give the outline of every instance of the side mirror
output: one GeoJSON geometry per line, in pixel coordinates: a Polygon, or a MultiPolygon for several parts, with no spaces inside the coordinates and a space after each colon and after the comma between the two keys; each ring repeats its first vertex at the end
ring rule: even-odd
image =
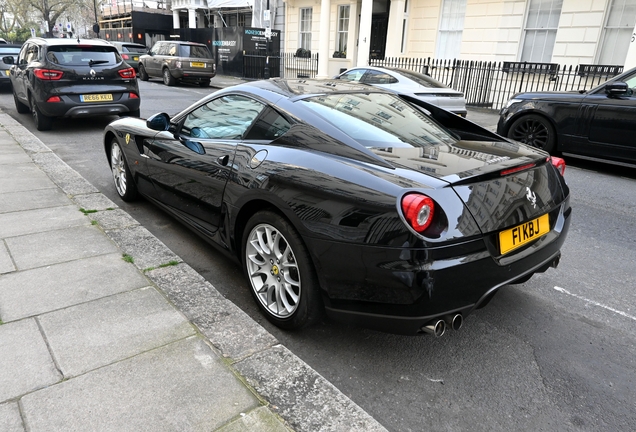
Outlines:
{"type": "Polygon", "coordinates": [[[614,82],[605,86],[605,91],[608,96],[618,96],[627,95],[630,89],[627,83],[623,82],[614,82]]]}
{"type": "Polygon", "coordinates": [[[147,127],[153,130],[160,131],[160,132],[169,130],[170,125],[170,116],[165,113],[159,113],[151,116],[147,119],[146,124],[147,127]]]}
{"type": "Polygon", "coordinates": [[[15,64],[15,61],[13,56],[4,56],[6,57],[2,57],[2,61],[6,64],[8,65],[11,64],[15,64]]]}

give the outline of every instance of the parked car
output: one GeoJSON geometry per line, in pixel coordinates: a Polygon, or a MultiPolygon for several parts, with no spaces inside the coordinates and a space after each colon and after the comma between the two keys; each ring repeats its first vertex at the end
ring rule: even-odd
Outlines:
{"type": "MultiPolygon", "coordinates": [[[[54,119],[61,117],[83,117],[109,115],[118,115],[139,116],[140,96],[134,69],[125,63],[114,46],[104,41],[96,40],[31,38],[24,43],[19,53],[17,63],[10,68],[10,77],[13,88],[13,96],[18,113],[31,113],[38,131],[51,129],[54,119]]],[[[8,64],[15,63],[12,56],[4,56],[3,61],[8,64]]]]}
{"type": "Polygon", "coordinates": [[[10,84],[10,70],[12,63],[5,63],[3,58],[7,56],[12,56],[15,64],[18,55],[20,51],[21,45],[14,44],[0,43],[0,86],[5,86],[10,84]]]}
{"type": "Polygon", "coordinates": [[[514,96],[500,112],[497,132],[512,139],[540,148],[553,154],[558,152],[588,159],[599,159],[618,164],[636,164],[636,144],[634,138],[636,127],[636,67],[586,92],[545,92],[521,93],[514,96]]]}
{"type": "Polygon", "coordinates": [[[453,89],[427,75],[405,69],[384,67],[358,67],[347,70],[336,77],[337,79],[368,84],[382,88],[401,94],[417,98],[465,117],[467,113],[466,102],[463,93],[453,89]]]}
{"type": "Polygon", "coordinates": [[[171,86],[181,82],[193,83],[205,87],[209,86],[211,78],[216,75],[216,65],[213,57],[206,45],[194,42],[174,41],[158,41],[153,46],[149,53],[140,57],[139,64],[139,75],[141,80],[145,81],[153,77],[161,77],[165,85],[171,86]]]}
{"type": "Polygon", "coordinates": [[[134,68],[137,73],[138,71],[139,57],[144,54],[147,54],[149,50],[146,46],[141,44],[129,42],[118,42],[114,41],[109,43],[113,44],[117,48],[120,54],[124,61],[134,68]]]}
{"type": "Polygon", "coordinates": [[[457,330],[470,312],[485,305],[503,285],[526,281],[534,274],[557,266],[570,223],[569,189],[562,176],[564,164],[541,150],[510,141],[445,110],[414,98],[411,103],[389,91],[340,80],[268,80],[254,81],[215,92],[171,118],[165,112],[143,119],[120,119],[106,126],[103,143],[118,195],[127,202],[142,194],[242,264],[253,296],[268,320],[283,328],[298,328],[316,321],[324,309],[332,317],[386,331],[409,334],[429,332],[440,336],[448,325],[457,330]]]}

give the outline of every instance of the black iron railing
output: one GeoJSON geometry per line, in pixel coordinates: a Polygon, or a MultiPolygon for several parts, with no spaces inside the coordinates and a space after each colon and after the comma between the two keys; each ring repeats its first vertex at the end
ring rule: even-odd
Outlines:
{"type": "Polygon", "coordinates": [[[245,78],[261,79],[266,77],[269,72],[269,77],[298,78],[315,78],[318,70],[318,55],[305,50],[302,52],[298,51],[290,53],[281,52],[267,54],[263,51],[251,52],[243,52],[243,74],[245,78]]]}
{"type": "Polygon", "coordinates": [[[583,91],[588,90],[623,72],[623,67],[615,65],[590,65],[564,66],[553,63],[507,62],[490,62],[434,59],[428,58],[386,58],[382,60],[372,59],[368,62],[373,66],[393,67],[407,69],[426,74],[465,94],[467,105],[486,108],[499,109],[516,93],[534,91],[583,91]]]}

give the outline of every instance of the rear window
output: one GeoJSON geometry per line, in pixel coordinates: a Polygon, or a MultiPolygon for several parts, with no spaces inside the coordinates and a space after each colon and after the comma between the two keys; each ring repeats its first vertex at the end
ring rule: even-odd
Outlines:
{"type": "Polygon", "coordinates": [[[457,141],[455,137],[418,109],[392,94],[377,94],[352,93],[350,94],[331,94],[311,97],[301,101],[307,107],[365,146],[379,148],[405,148],[414,147],[418,148],[442,144],[453,144],[457,141]]]}
{"type": "Polygon", "coordinates": [[[0,56],[12,55],[16,56],[15,55],[19,54],[20,50],[20,48],[12,48],[2,47],[2,45],[0,45],[0,56]]]}
{"type": "Polygon", "coordinates": [[[200,58],[204,58],[208,59],[212,58],[210,52],[206,46],[192,45],[180,45],[180,57],[200,58]]]}
{"type": "Polygon", "coordinates": [[[143,53],[145,53],[148,51],[146,47],[132,46],[128,45],[124,45],[122,48],[123,52],[143,53]]]}
{"type": "Polygon", "coordinates": [[[53,46],[49,47],[46,56],[49,61],[56,64],[73,66],[84,65],[115,65],[122,61],[120,56],[115,47],[111,46],[92,46],[73,45],[69,46],[53,46]]]}
{"type": "Polygon", "coordinates": [[[392,70],[408,78],[425,87],[432,88],[448,88],[446,85],[440,82],[429,76],[416,72],[404,69],[394,69],[392,70]]]}

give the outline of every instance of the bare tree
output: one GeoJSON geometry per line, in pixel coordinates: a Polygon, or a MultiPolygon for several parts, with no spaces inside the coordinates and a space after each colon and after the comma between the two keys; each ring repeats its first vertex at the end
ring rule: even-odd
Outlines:
{"type": "Polygon", "coordinates": [[[55,24],[64,14],[79,7],[86,7],[88,3],[84,0],[24,0],[23,2],[29,5],[34,10],[40,13],[42,20],[48,25],[47,37],[53,37],[52,31],[55,24]]]}

